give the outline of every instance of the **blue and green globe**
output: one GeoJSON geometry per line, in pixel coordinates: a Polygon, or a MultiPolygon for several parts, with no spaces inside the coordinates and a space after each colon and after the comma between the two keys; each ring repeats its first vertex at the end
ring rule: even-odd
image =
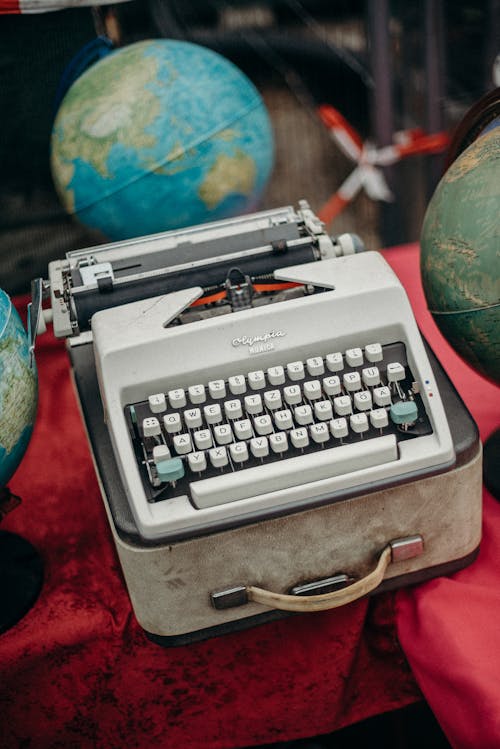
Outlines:
{"type": "Polygon", "coordinates": [[[461,357],[483,376],[500,385],[500,127],[496,126],[478,138],[459,155],[442,177],[427,207],[421,234],[421,274],[424,291],[429,309],[442,334],[461,357]]]}
{"type": "Polygon", "coordinates": [[[6,293],[0,289],[0,488],[5,487],[21,461],[31,437],[37,406],[37,376],[35,366],[31,366],[28,339],[20,318],[6,293]]]}
{"type": "Polygon", "coordinates": [[[271,123],[261,96],[251,81],[227,59],[207,48],[183,41],[158,39],[138,42],[113,51],[86,70],[69,88],[56,114],[51,141],[51,165],[54,182],[63,207],[85,225],[99,230],[113,241],[216,220],[255,210],[272,171],[274,147],[271,123]]]}

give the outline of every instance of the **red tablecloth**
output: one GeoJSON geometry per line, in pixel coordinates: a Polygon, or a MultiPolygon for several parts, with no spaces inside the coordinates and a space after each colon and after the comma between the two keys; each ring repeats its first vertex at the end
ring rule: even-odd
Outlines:
{"type": "MultiPolygon", "coordinates": [[[[483,536],[479,557],[474,564],[448,578],[439,578],[414,588],[399,591],[396,597],[396,619],[398,636],[417,681],[452,746],[458,749],[498,749],[500,745],[500,504],[484,489],[484,509],[483,536]]],[[[398,250],[388,251],[386,256],[409,292],[422,331],[438,354],[440,360],[478,424],[483,442],[495,429],[500,428],[500,388],[474,373],[454,352],[438,332],[425,304],[417,272],[416,249],[407,255],[398,250]]]]}
{"type": "MultiPolygon", "coordinates": [[[[449,580],[440,579],[406,592],[379,595],[331,612],[297,616],[186,647],[165,650],[149,642],[134,619],[107,524],[70,381],[64,346],[49,334],[40,337],[36,348],[40,383],[40,403],[35,431],[23,463],[9,485],[24,501],[1,525],[32,541],[44,557],[45,581],[39,600],[22,621],[0,637],[0,732],[2,749],[73,747],[180,747],[188,749],[229,749],[329,732],[373,715],[403,706],[422,698],[416,679],[455,746],[485,749],[500,745],[500,727],[492,682],[500,653],[494,649],[496,626],[494,585],[488,580],[494,576],[494,521],[499,509],[492,499],[486,499],[485,542],[478,562],[449,580]],[[411,672],[398,640],[398,633],[415,675],[411,672]],[[479,731],[467,744],[461,739],[479,731]]],[[[499,421],[498,391],[460,362],[442,340],[425,311],[419,287],[418,251],[415,245],[386,251],[386,256],[407,287],[426,336],[443,361],[486,436],[499,421]]]]}

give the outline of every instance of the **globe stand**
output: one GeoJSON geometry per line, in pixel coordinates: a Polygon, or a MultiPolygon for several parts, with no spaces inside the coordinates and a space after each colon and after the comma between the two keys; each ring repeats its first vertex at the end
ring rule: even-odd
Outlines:
{"type": "Polygon", "coordinates": [[[495,499],[500,500],[500,428],[498,428],[486,439],[483,448],[483,478],[485,486],[495,499]]]}
{"type": "MultiPolygon", "coordinates": [[[[0,530],[0,634],[4,633],[20,621],[31,608],[39,595],[43,581],[43,562],[37,550],[27,540],[11,532],[0,530]]],[[[0,488],[0,508],[7,506],[12,503],[14,497],[8,488],[0,488]]]]}

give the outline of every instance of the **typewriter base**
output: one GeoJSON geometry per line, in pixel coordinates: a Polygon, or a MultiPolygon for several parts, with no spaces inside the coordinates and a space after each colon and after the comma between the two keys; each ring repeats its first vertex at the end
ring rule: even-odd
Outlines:
{"type": "Polygon", "coordinates": [[[356,578],[364,577],[372,568],[382,549],[393,539],[420,534],[424,541],[424,551],[420,556],[390,564],[381,584],[374,593],[409,585],[459,570],[473,561],[480,545],[482,514],[482,449],[476,425],[435,357],[428,351],[448,416],[457,456],[456,465],[441,472],[354,496],[332,498],[331,503],[198,537],[168,543],[146,542],[139,538],[121,483],[102,412],[91,343],[70,350],[75,383],[111,529],[136,618],[149,637],[162,645],[177,646],[253,626],[288,614],[254,603],[217,611],[211,604],[211,593],[239,585],[254,585],[281,593],[289,592],[294,586],[343,573],[356,578]]]}
{"type": "MultiPolygon", "coordinates": [[[[292,613],[274,610],[268,612],[231,621],[225,624],[217,625],[182,635],[158,635],[144,631],[149,640],[164,647],[177,647],[236,632],[241,631],[289,616],[294,616],[292,613]]],[[[407,575],[399,576],[386,581],[377,589],[376,593],[387,592],[398,588],[417,584],[433,578],[450,574],[466,567],[475,560],[479,552],[479,545],[472,553],[460,559],[407,575]]]]}
{"type": "Polygon", "coordinates": [[[474,459],[453,471],[394,488],[335,502],[327,506],[203,537],[154,548],[142,548],[123,542],[110,521],[114,539],[136,617],[144,630],[162,645],[179,645],[255,625],[287,614],[269,610],[255,602],[218,612],[211,606],[210,592],[243,584],[254,584],[284,593],[299,583],[324,578],[343,571],[358,578],[368,573],[376,556],[390,539],[419,534],[423,536],[425,549],[421,556],[389,566],[386,577],[376,593],[416,583],[461,569],[474,559],[479,547],[481,528],[481,453],[480,449],[474,459]]]}

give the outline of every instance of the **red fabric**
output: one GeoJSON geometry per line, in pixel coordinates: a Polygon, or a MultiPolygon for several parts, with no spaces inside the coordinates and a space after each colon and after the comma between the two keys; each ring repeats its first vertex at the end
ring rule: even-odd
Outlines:
{"type": "MultiPolygon", "coordinates": [[[[436,579],[412,589],[400,590],[396,597],[396,624],[399,638],[417,681],[452,746],[458,749],[498,749],[500,745],[500,693],[499,684],[500,662],[500,504],[484,489],[483,537],[479,557],[471,566],[449,577],[436,579]]],[[[386,254],[395,271],[404,281],[418,315],[419,324],[424,334],[438,353],[441,361],[479,426],[483,442],[500,424],[500,388],[478,375],[456,355],[439,333],[425,306],[418,273],[417,257],[394,251],[386,254]],[[405,264],[411,259],[410,268],[405,264]]]]}
{"type": "Polygon", "coordinates": [[[21,11],[19,5],[19,0],[0,0],[0,14],[19,14],[21,11]]]}
{"type": "MultiPolygon", "coordinates": [[[[37,352],[40,386],[40,402],[35,432],[23,462],[9,485],[24,501],[1,525],[31,540],[43,555],[46,577],[39,600],[21,622],[0,637],[0,732],[2,749],[71,747],[132,748],[226,749],[325,733],[376,714],[403,706],[422,698],[396,637],[396,626],[433,708],[436,696],[429,688],[426,672],[415,657],[411,636],[422,650],[433,652],[436,633],[427,623],[432,610],[413,611],[422,590],[432,589],[432,583],[405,594],[383,594],[331,612],[295,616],[243,632],[176,649],[163,649],[147,640],[133,616],[111,538],[70,381],[68,364],[63,343],[54,340],[50,333],[39,338],[37,352]]],[[[418,292],[418,249],[412,245],[385,253],[413,295],[418,292]]],[[[472,383],[479,393],[489,392],[483,380],[467,370],[459,384],[466,389],[472,383]]],[[[422,300],[417,298],[417,317],[422,318],[422,300]]],[[[486,561],[483,556],[471,569],[470,573],[486,561]]],[[[460,605],[449,596],[451,610],[460,605]]],[[[458,651],[455,670],[461,670],[458,651]]],[[[435,345],[436,334],[428,336],[435,345]]]]}
{"type": "Polygon", "coordinates": [[[130,0],[32,0],[0,0],[0,15],[5,14],[31,14],[55,11],[84,6],[100,5],[104,5],[112,3],[127,2],[130,0]]]}

